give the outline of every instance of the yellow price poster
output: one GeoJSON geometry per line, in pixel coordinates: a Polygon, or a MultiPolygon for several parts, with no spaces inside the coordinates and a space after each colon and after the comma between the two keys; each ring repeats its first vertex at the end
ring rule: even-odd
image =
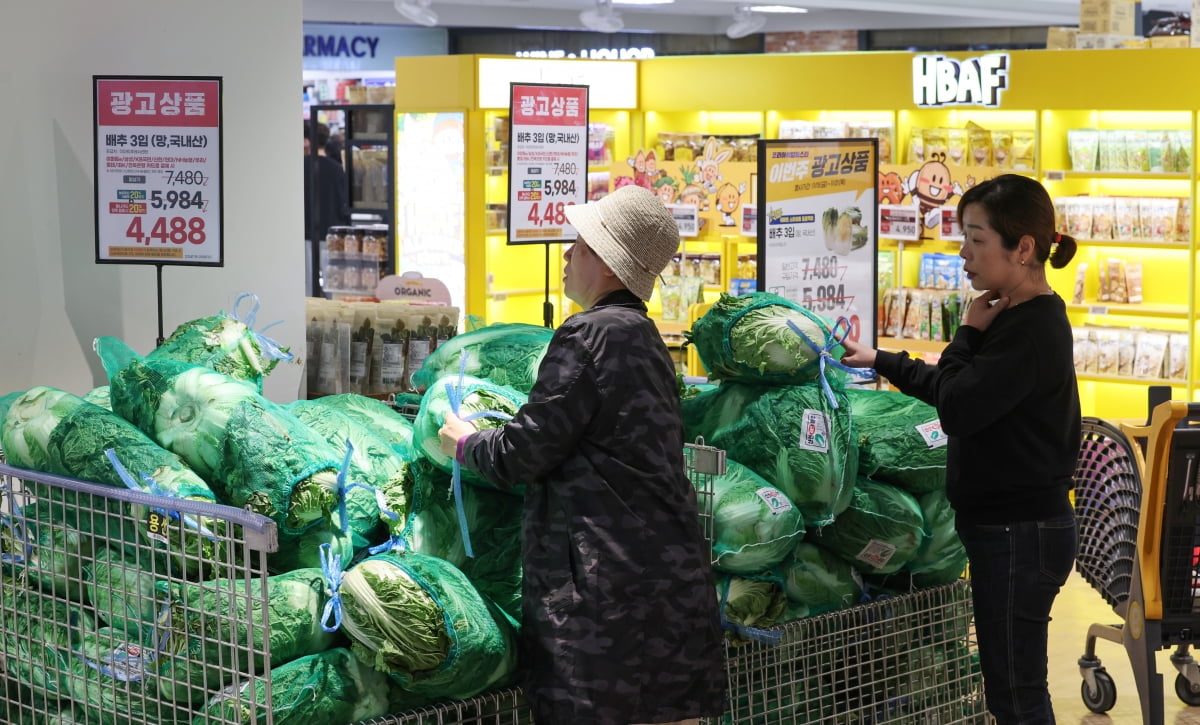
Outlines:
{"type": "Polygon", "coordinates": [[[877,210],[878,140],[868,139],[797,139],[760,141],[758,160],[758,207],[759,225],[758,248],[759,289],[778,294],[834,321],[845,317],[851,339],[874,341],[876,325],[877,210]]]}

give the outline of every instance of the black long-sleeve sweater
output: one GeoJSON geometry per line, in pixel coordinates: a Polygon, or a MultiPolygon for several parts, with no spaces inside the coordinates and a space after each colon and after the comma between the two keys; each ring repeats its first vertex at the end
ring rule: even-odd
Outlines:
{"type": "Polygon", "coordinates": [[[1080,406],[1073,362],[1073,337],[1063,301],[1054,295],[1041,295],[1000,312],[985,332],[969,326],[961,326],[935,366],[908,357],[907,353],[878,352],[875,369],[899,389],[936,407],[944,432],[949,436],[947,470],[947,495],[960,520],[978,523],[1001,523],[1044,519],[1070,511],[1069,495],[1080,444],[1080,406]]]}

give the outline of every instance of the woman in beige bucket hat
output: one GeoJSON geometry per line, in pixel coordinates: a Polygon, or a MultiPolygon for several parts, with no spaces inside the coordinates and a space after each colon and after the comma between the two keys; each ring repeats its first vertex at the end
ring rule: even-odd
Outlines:
{"type": "Polygon", "coordinates": [[[580,237],[565,253],[564,291],[584,309],[563,322],[551,340],[527,402],[505,426],[481,431],[448,413],[440,432],[443,450],[496,486],[508,489],[524,483],[522,654],[524,690],[538,725],[623,725],[646,723],[689,723],[723,713],[726,685],[721,631],[708,546],[699,528],[695,491],[684,473],[682,420],[674,364],[644,303],[651,296],[655,278],[679,247],[676,223],[656,195],[642,187],[625,186],[593,204],[568,207],[567,215],[580,237]]]}

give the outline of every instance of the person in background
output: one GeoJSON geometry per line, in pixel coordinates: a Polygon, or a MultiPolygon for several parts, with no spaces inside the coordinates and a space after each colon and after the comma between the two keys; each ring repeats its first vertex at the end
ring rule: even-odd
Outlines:
{"type": "Polygon", "coordinates": [[[1081,416],[1073,358],[1073,337],[1064,302],[1048,285],[1044,264],[1059,268],[1069,262],[1077,248],[1074,238],[1056,233],[1053,202],[1038,181],[1007,173],[965,191],[957,207],[965,238],[960,253],[968,280],[983,293],[967,309],[963,323],[934,366],[909,358],[908,354],[877,351],[857,342],[845,341],[844,365],[873,368],[900,390],[935,406],[944,431],[948,436],[947,495],[956,513],[956,527],[968,555],[976,627],[987,706],[999,725],[1037,725],[1054,722],[1047,682],[1047,637],[1052,603],[1071,571],[1077,547],[1076,523],[1069,497],[1080,444],[1081,416]]]}
{"type": "Polygon", "coordinates": [[[495,485],[505,488],[526,484],[523,520],[523,596],[522,655],[525,672],[524,690],[539,725],[626,725],[645,723],[690,723],[723,713],[725,687],[724,650],[709,546],[699,526],[696,492],[685,473],[679,391],[674,365],[646,306],[657,276],[676,252],[680,241],[674,217],[651,191],[628,185],[593,203],[566,207],[567,217],[580,236],[565,252],[564,293],[584,309],[563,322],[550,342],[527,402],[505,426],[481,431],[448,413],[440,432],[441,449],[495,485]]]}
{"type": "Polygon", "coordinates": [[[329,128],[324,124],[305,121],[304,126],[304,183],[305,205],[306,269],[307,274],[306,291],[307,296],[322,296],[320,253],[321,246],[330,227],[349,225],[350,221],[348,181],[341,164],[325,155],[325,148],[329,138],[329,128]]]}

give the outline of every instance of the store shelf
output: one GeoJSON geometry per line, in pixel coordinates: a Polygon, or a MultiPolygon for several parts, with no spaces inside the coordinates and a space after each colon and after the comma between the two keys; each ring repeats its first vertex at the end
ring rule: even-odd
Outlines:
{"type": "Polygon", "coordinates": [[[1060,181],[1068,179],[1109,179],[1132,180],[1169,180],[1173,179],[1188,180],[1193,176],[1187,172],[1121,172],[1087,171],[1047,170],[1045,174],[1046,181],[1060,181]]]}
{"type": "Polygon", "coordinates": [[[1112,247],[1155,249],[1161,249],[1189,251],[1191,247],[1188,242],[1172,241],[1166,241],[1099,239],[1076,239],[1077,243],[1081,245],[1112,247]]]}
{"type": "Polygon", "coordinates": [[[878,337],[876,344],[877,348],[892,351],[902,351],[922,353],[941,353],[948,343],[940,341],[884,337],[878,337]]]}
{"type": "Polygon", "coordinates": [[[353,137],[348,140],[349,144],[355,146],[387,146],[389,143],[388,133],[356,133],[353,137]]]}
{"type": "Polygon", "coordinates": [[[1186,319],[1189,315],[1189,306],[1181,304],[1176,305],[1162,304],[1158,305],[1096,302],[1080,304],[1068,304],[1067,309],[1072,312],[1081,312],[1092,316],[1109,315],[1118,315],[1142,317],[1173,318],[1186,319]]]}
{"type": "Polygon", "coordinates": [[[505,166],[487,166],[487,172],[489,176],[501,176],[507,173],[509,167],[505,166]]]}
{"type": "Polygon", "coordinates": [[[1138,385],[1169,385],[1182,388],[1187,386],[1187,380],[1172,380],[1149,378],[1137,378],[1129,376],[1098,374],[1094,373],[1076,373],[1077,381],[1083,382],[1116,383],[1138,385]]]}

